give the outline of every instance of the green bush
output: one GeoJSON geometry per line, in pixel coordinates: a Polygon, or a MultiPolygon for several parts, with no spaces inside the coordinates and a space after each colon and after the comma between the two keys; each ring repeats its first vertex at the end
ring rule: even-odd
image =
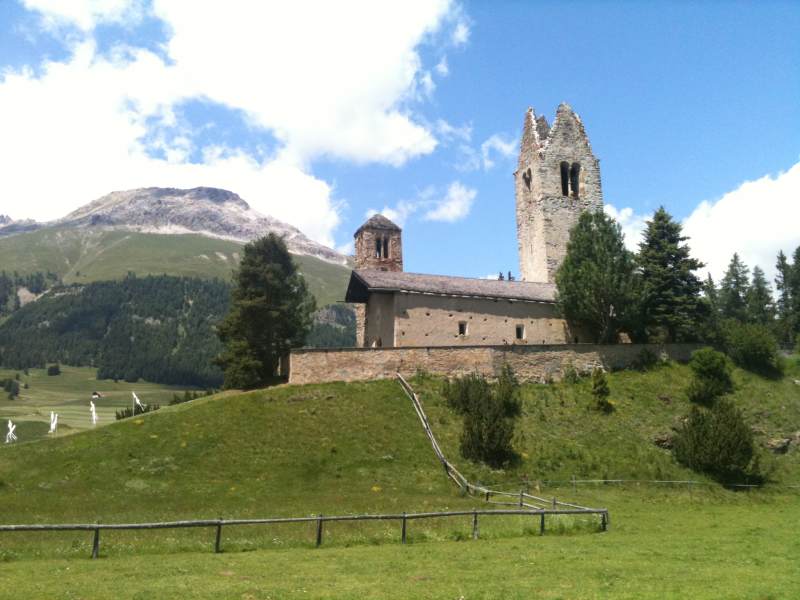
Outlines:
{"type": "Polygon", "coordinates": [[[687,394],[690,401],[708,406],[714,403],[717,398],[733,391],[733,382],[731,376],[731,367],[726,355],[710,348],[703,348],[693,353],[689,365],[693,373],[687,390],[687,394]]]}
{"type": "Polygon", "coordinates": [[[614,410],[614,404],[609,400],[610,390],[605,373],[602,368],[595,368],[592,373],[592,394],[595,399],[597,409],[608,414],[614,410]]]}
{"type": "Polygon", "coordinates": [[[641,371],[647,371],[657,366],[661,362],[659,356],[648,348],[643,348],[631,365],[633,369],[641,371]]]}
{"type": "Polygon", "coordinates": [[[445,384],[444,395],[449,406],[463,417],[463,428],[460,443],[460,452],[463,457],[471,460],[483,462],[494,468],[502,467],[517,458],[512,446],[516,418],[521,414],[521,404],[519,396],[519,384],[511,368],[506,365],[503,369],[497,383],[491,386],[480,374],[471,374],[445,384]]]}
{"type": "Polygon", "coordinates": [[[577,370],[572,363],[568,363],[564,369],[562,376],[562,381],[566,383],[572,384],[576,384],[580,382],[581,377],[577,370]]]}
{"type": "Polygon", "coordinates": [[[740,412],[729,399],[720,399],[709,409],[694,407],[685,423],[679,430],[674,439],[673,450],[676,460],[695,471],[709,475],[722,482],[729,483],[748,481],[758,481],[761,477],[759,470],[752,430],[745,422],[740,412]]]}
{"type": "Polygon", "coordinates": [[[777,340],[766,326],[758,324],[745,324],[734,321],[727,321],[723,327],[723,339],[726,352],[737,365],[745,369],[759,373],[769,375],[779,374],[782,366],[779,356],[777,340]]]}
{"type": "Polygon", "coordinates": [[[58,363],[50,365],[47,368],[47,375],[50,376],[56,376],[60,375],[61,371],[60,370],[60,366],[58,363]]]}
{"type": "Polygon", "coordinates": [[[116,420],[120,420],[134,416],[155,411],[160,409],[160,405],[156,404],[144,404],[143,408],[135,407],[127,407],[115,412],[116,420]]]}

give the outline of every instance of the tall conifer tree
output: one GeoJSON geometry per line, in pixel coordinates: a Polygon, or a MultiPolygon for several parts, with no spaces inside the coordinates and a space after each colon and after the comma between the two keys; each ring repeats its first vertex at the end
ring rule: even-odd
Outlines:
{"type": "Polygon", "coordinates": [[[738,253],[734,253],[721,283],[719,294],[721,317],[728,319],[734,319],[745,323],[748,317],[747,304],[747,299],[749,287],[749,269],[739,258],[738,253]]]}
{"type": "Polygon", "coordinates": [[[283,240],[274,234],[270,234],[246,245],[240,266],[236,274],[230,312],[218,327],[219,335],[226,348],[216,362],[224,369],[224,384],[226,388],[251,388],[268,383],[277,373],[280,359],[286,356],[291,348],[302,345],[311,326],[315,303],[283,240]]]}
{"type": "Polygon", "coordinates": [[[775,309],[773,300],[771,287],[767,281],[763,271],[758,265],[753,268],[751,283],[747,296],[747,303],[748,321],[754,323],[765,325],[773,325],[775,316],[775,309]]]}
{"type": "Polygon", "coordinates": [[[792,266],[788,261],[786,256],[781,249],[777,257],[775,285],[778,292],[776,306],[778,322],[777,326],[779,340],[781,344],[793,343],[792,336],[793,328],[793,309],[791,293],[792,289],[792,266]]]}
{"type": "Polygon", "coordinates": [[[700,311],[700,293],[702,285],[695,272],[704,265],[690,256],[690,248],[685,242],[688,238],[681,235],[682,227],[661,206],[647,223],[644,239],[640,244],[637,258],[642,280],[642,318],[650,339],[658,338],[671,342],[695,339],[697,334],[697,324],[700,311]]]}
{"type": "Polygon", "coordinates": [[[620,226],[610,217],[601,211],[588,211],[581,214],[577,223],[571,231],[565,259],[556,274],[556,281],[558,292],[558,305],[562,313],[569,322],[588,332],[596,343],[615,343],[621,330],[630,326],[637,307],[638,282],[633,254],[626,249],[620,226]]]}

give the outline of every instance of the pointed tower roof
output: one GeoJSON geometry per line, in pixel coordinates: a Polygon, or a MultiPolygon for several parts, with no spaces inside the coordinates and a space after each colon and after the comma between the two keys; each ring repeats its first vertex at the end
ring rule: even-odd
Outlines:
{"type": "Polygon", "coordinates": [[[377,213],[369,218],[366,222],[362,224],[354,234],[355,238],[363,229],[374,229],[392,231],[401,231],[401,228],[386,217],[379,213],[377,213]]]}

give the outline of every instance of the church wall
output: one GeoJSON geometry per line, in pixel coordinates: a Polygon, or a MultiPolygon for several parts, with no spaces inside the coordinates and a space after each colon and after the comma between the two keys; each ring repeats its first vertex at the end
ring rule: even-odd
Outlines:
{"type": "Polygon", "coordinates": [[[394,304],[394,293],[371,293],[366,308],[364,332],[364,346],[392,347],[395,343],[394,318],[395,311],[394,304]]]}
{"type": "Polygon", "coordinates": [[[556,315],[554,304],[548,303],[524,302],[485,298],[465,298],[403,293],[396,293],[395,298],[395,334],[396,346],[451,346],[562,343],[566,343],[569,339],[565,321],[556,315]],[[519,324],[525,328],[523,340],[516,340],[516,328],[519,324]],[[459,323],[464,323],[467,334],[459,335],[459,323]]]}
{"type": "Polygon", "coordinates": [[[319,349],[299,349],[291,351],[289,383],[295,384],[322,383],[336,381],[360,381],[393,378],[398,372],[407,377],[413,376],[418,370],[445,377],[460,376],[475,372],[491,378],[497,376],[505,364],[511,365],[520,380],[530,382],[559,381],[568,367],[574,368],[580,373],[588,374],[596,367],[612,370],[630,367],[646,349],[663,358],[685,362],[699,346],[695,344],[629,344],[607,345],[583,344],[549,345],[476,346],[319,349]]]}

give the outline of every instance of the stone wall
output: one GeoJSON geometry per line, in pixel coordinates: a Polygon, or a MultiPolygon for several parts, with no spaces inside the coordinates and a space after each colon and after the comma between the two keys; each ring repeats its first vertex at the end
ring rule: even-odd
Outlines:
{"type": "Polygon", "coordinates": [[[355,269],[376,269],[392,271],[403,271],[402,237],[400,231],[381,229],[364,228],[359,232],[354,241],[355,249],[355,269]],[[388,251],[388,256],[383,256],[384,242],[388,251]],[[380,242],[381,253],[376,252],[380,242]]]}
{"type": "Polygon", "coordinates": [[[608,370],[621,369],[632,365],[645,349],[677,361],[687,361],[698,346],[694,344],[628,344],[608,345],[576,344],[556,345],[540,345],[439,347],[359,348],[333,349],[301,349],[291,352],[289,383],[297,384],[384,379],[394,377],[398,371],[405,376],[413,376],[418,369],[440,376],[456,376],[477,372],[489,377],[497,376],[505,363],[510,364],[521,381],[543,382],[560,379],[565,369],[572,365],[578,372],[587,373],[599,365],[608,370]]]}

